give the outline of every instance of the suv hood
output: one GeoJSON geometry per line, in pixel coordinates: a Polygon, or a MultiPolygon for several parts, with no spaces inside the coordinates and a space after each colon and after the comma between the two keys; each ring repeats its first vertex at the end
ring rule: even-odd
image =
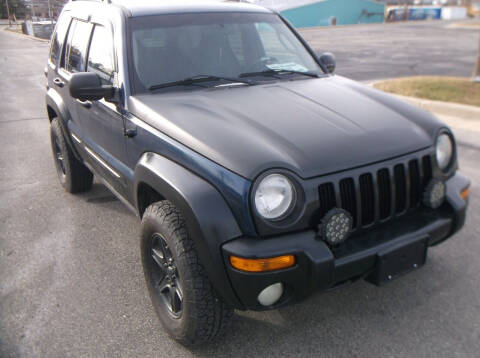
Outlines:
{"type": "Polygon", "coordinates": [[[137,95],[129,98],[129,111],[155,128],[213,161],[246,178],[252,179],[264,170],[275,168],[289,169],[303,178],[314,177],[389,159],[431,146],[436,132],[441,125],[433,116],[378,91],[338,76],[324,78],[277,82],[273,84],[172,92],[137,95]]]}

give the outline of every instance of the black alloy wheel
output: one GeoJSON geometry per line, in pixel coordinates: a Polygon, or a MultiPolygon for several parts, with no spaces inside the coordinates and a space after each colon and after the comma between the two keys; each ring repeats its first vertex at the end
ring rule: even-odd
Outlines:
{"type": "Polygon", "coordinates": [[[156,283],[156,288],[163,304],[166,306],[168,312],[175,318],[180,318],[183,311],[183,297],[179,274],[171,252],[165,239],[160,234],[156,233],[152,236],[152,245],[151,254],[153,262],[153,277],[156,283]]]}

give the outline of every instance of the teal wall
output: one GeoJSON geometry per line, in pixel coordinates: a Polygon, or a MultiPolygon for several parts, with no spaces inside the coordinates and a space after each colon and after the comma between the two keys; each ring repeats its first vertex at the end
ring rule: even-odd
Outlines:
{"type": "Polygon", "coordinates": [[[326,26],[330,25],[330,17],[335,16],[337,19],[337,25],[341,25],[365,23],[380,23],[384,22],[384,17],[385,5],[367,0],[326,0],[282,11],[280,13],[297,28],[320,26],[326,26]],[[376,13],[371,16],[361,15],[364,10],[368,13],[376,13]]]}

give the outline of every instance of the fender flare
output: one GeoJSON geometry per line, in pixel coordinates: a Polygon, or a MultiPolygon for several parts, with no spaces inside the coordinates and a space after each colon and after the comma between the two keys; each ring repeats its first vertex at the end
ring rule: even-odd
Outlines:
{"type": "Polygon", "coordinates": [[[47,108],[50,107],[54,110],[57,115],[61,129],[63,133],[64,137],[77,160],[83,163],[83,160],[76,150],[69,132],[68,127],[68,121],[71,120],[71,116],[62,98],[58,92],[51,88],[46,92],[46,104],[47,108]]]}
{"type": "Polygon", "coordinates": [[[135,205],[141,217],[141,205],[138,201],[138,193],[140,185],[145,184],[157,191],[161,196],[175,205],[184,217],[189,234],[193,240],[201,262],[204,267],[211,282],[218,295],[226,302],[235,308],[244,309],[234,292],[227,274],[221,248],[224,243],[243,235],[228,205],[218,191],[206,181],[178,164],[164,157],[154,153],[144,153],[135,168],[134,181],[135,205]]]}

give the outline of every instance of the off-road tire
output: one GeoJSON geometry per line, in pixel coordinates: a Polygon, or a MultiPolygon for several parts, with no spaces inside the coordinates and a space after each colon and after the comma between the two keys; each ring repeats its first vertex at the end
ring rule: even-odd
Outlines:
{"type": "Polygon", "coordinates": [[[86,191],[92,187],[93,179],[93,174],[88,168],[75,157],[65,139],[58,118],[54,118],[51,123],[50,132],[52,150],[59,181],[65,190],[70,193],[78,193],[86,191]],[[61,156],[61,160],[59,159],[59,155],[61,156]]]}
{"type": "Polygon", "coordinates": [[[197,254],[194,243],[186,229],[185,220],[173,204],[168,201],[162,201],[153,204],[148,207],[143,215],[141,231],[141,254],[146,282],[155,311],[168,334],[181,343],[188,346],[201,344],[213,341],[224,335],[230,325],[234,310],[217,297],[197,254]],[[173,317],[171,309],[162,300],[159,285],[154,278],[155,262],[152,257],[153,242],[158,235],[162,237],[168,246],[178,275],[179,284],[181,288],[183,299],[181,317],[173,317]]]}

